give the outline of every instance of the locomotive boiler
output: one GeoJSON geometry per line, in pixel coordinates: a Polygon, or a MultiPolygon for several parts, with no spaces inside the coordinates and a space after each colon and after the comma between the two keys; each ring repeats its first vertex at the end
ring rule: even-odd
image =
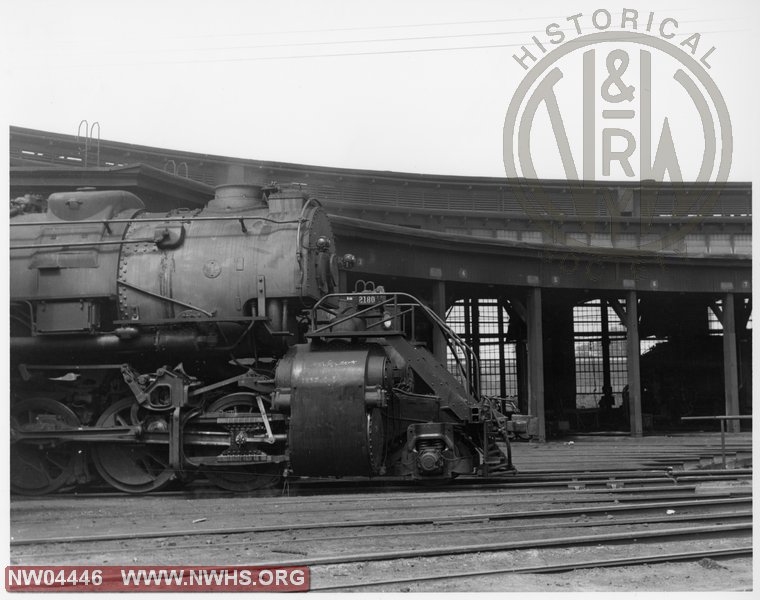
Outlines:
{"type": "Polygon", "coordinates": [[[490,475],[512,471],[507,435],[508,420],[494,400],[480,397],[477,358],[438,316],[413,297],[364,284],[350,294],[336,289],[339,268],[350,268],[352,256],[338,257],[329,219],[320,205],[299,186],[228,185],[217,188],[216,196],[202,209],[152,213],[133,193],[110,190],[87,190],[51,194],[44,212],[13,211],[10,225],[11,357],[11,487],[16,493],[43,494],[92,480],[96,471],[105,482],[124,492],[145,493],[201,475],[222,488],[244,492],[274,483],[284,476],[402,476],[417,479],[448,479],[460,474],[490,475]],[[457,367],[452,375],[414,336],[418,319],[427,319],[442,331],[457,367]]]}

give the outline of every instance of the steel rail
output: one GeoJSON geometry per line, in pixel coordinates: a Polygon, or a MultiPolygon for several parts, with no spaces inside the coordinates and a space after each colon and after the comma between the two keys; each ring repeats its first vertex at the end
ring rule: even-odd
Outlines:
{"type": "MultiPolygon", "coordinates": [[[[734,475],[721,470],[719,475],[696,475],[629,478],[624,479],[608,478],[507,483],[484,483],[458,481],[447,487],[442,487],[440,492],[431,493],[429,488],[414,487],[411,482],[387,482],[387,486],[375,481],[334,481],[322,482],[310,480],[300,481],[296,478],[288,483],[287,493],[283,493],[282,498],[297,499],[299,503],[324,503],[324,496],[341,494],[331,502],[355,502],[364,497],[372,497],[373,502],[389,502],[399,500],[414,500],[422,496],[426,498],[467,499],[474,497],[488,498],[504,491],[519,495],[528,495],[521,490],[534,490],[554,494],[575,485],[588,486],[574,492],[595,491],[591,486],[605,486],[609,489],[636,492],[641,490],[640,484],[649,483],[657,490],[672,489],[692,489],[688,484],[728,481],[752,481],[751,472],[734,475]],[[658,483],[675,485],[657,485],[658,483]]],[[[168,497],[186,497],[221,498],[238,497],[255,498],[259,497],[272,498],[270,491],[260,493],[252,492],[242,495],[218,488],[204,482],[195,482],[181,490],[151,492],[151,498],[168,497]]],[[[127,497],[132,495],[115,489],[97,486],[91,488],[85,487],[77,488],[76,495],[72,492],[61,492],[39,496],[13,496],[13,502],[57,502],[65,498],[76,498],[83,501],[89,499],[127,497]]]]}
{"type": "MultiPolygon", "coordinates": [[[[752,478],[752,467],[727,471],[720,469],[711,470],[661,471],[657,470],[589,473],[580,472],[570,478],[537,477],[523,478],[518,482],[488,479],[484,484],[480,479],[458,479],[432,493],[429,488],[420,487],[407,480],[370,481],[366,480],[302,480],[296,477],[283,488],[282,496],[290,497],[293,491],[299,503],[322,502],[325,495],[341,494],[333,502],[354,502],[361,497],[368,497],[377,502],[391,502],[403,500],[414,500],[422,496],[428,499],[468,499],[476,494],[479,498],[486,499],[502,490],[509,491],[512,496],[523,496],[532,494],[530,490],[543,491],[553,487],[552,494],[587,492],[591,494],[610,493],[640,493],[646,490],[640,483],[653,484],[649,489],[658,493],[656,497],[660,499],[663,492],[696,490],[695,484],[722,481],[746,481],[752,478]],[[393,496],[377,497],[377,493],[393,493],[393,496]],[[641,472],[642,477],[631,477],[641,472]],[[592,489],[584,486],[597,486],[592,489]]],[[[57,502],[62,498],[76,498],[83,501],[94,498],[113,498],[128,495],[109,488],[101,489],[96,487],[90,491],[79,489],[75,495],[66,492],[34,497],[12,496],[13,502],[20,503],[32,502],[36,503],[57,502]]],[[[205,498],[229,497],[231,492],[201,483],[200,487],[153,493],[153,497],[181,497],[191,494],[196,497],[200,491],[205,498]]],[[[245,497],[257,497],[261,494],[249,493],[245,497]]],[[[265,497],[272,498],[271,492],[266,492],[265,497]]]]}
{"type": "MultiPolygon", "coordinates": [[[[613,520],[592,520],[580,522],[576,520],[545,523],[546,524],[534,523],[487,527],[482,526],[483,521],[477,521],[477,527],[461,528],[439,528],[422,532],[418,530],[397,532],[359,533],[350,533],[350,539],[367,539],[413,537],[436,535],[466,534],[475,532],[479,534],[521,531],[529,529],[533,531],[545,529],[594,527],[608,527],[626,525],[640,525],[657,523],[721,521],[752,518],[752,510],[747,511],[726,512],[698,515],[670,515],[662,517],[628,518],[613,520]]],[[[297,544],[346,540],[346,535],[324,535],[298,538],[290,537],[286,540],[275,538],[256,538],[257,545],[282,543],[297,544]]],[[[28,554],[17,554],[12,557],[17,561],[30,558],[93,554],[93,549],[81,550],[72,550],[69,546],[57,552],[36,552],[28,554]]],[[[119,553],[134,554],[135,548],[124,547],[123,540],[118,548],[109,549],[98,548],[97,553],[119,553]]],[[[224,548],[236,546],[250,546],[251,539],[236,542],[225,539],[224,548]]],[[[197,548],[197,543],[193,544],[172,546],[172,551],[197,548]]]]}
{"type": "MultiPolygon", "coordinates": [[[[412,500],[419,497],[456,499],[461,498],[471,498],[474,494],[484,498],[492,496],[502,490],[512,493],[518,490],[534,490],[546,491],[550,488],[559,488],[555,491],[565,490],[570,486],[606,486],[610,489],[619,484],[618,490],[633,492],[642,490],[638,484],[645,483],[653,484],[655,489],[691,489],[682,484],[687,484],[724,481],[746,481],[752,478],[751,470],[742,474],[738,469],[736,475],[721,470],[719,474],[700,476],[696,470],[694,475],[663,475],[659,477],[646,476],[639,478],[606,478],[504,483],[484,483],[458,481],[436,493],[431,493],[430,489],[412,485],[398,485],[405,482],[388,482],[387,486],[374,481],[333,481],[326,482],[290,480],[286,498],[302,498],[301,502],[324,502],[323,495],[340,494],[345,496],[332,501],[337,502],[353,502],[364,495],[394,493],[392,497],[372,497],[373,501],[390,501],[404,499],[412,500]],[[667,488],[656,484],[671,484],[667,488]],[[319,498],[314,500],[304,500],[310,497],[319,498]]],[[[111,488],[100,490],[96,489],[89,491],[80,488],[76,494],[63,492],[36,497],[14,496],[14,502],[34,502],[57,501],[63,498],[83,499],[126,497],[131,495],[111,488]]],[[[204,498],[229,497],[232,492],[201,483],[194,487],[188,487],[182,490],[152,492],[150,497],[179,497],[188,496],[197,497],[200,492],[204,498]]],[[[254,491],[243,497],[260,497],[254,491]]],[[[264,497],[271,498],[271,492],[264,492],[264,497]]]]}
{"type": "MultiPolygon", "coordinates": [[[[540,511],[513,511],[444,516],[414,517],[387,519],[348,520],[306,523],[291,523],[280,525],[268,525],[176,530],[172,531],[160,530],[156,531],[95,534],[76,536],[54,536],[38,538],[15,539],[12,535],[9,546],[34,545],[94,541],[105,541],[203,535],[218,535],[316,529],[332,529],[356,527],[381,527],[490,520],[490,521],[523,518],[561,517],[574,515],[602,513],[613,513],[648,510],[744,504],[752,504],[752,497],[743,497],[701,498],[690,501],[658,502],[639,504],[610,504],[602,506],[586,506],[574,508],[552,509],[540,511]]],[[[336,510],[330,507],[331,513],[336,510]]]]}
{"type": "Polygon", "coordinates": [[[752,531],[752,520],[741,523],[728,525],[717,525],[689,528],[666,529],[654,531],[650,530],[627,531],[622,533],[588,535],[541,539],[435,547],[431,548],[373,552],[348,555],[341,555],[314,557],[303,557],[293,560],[262,562],[257,562],[258,567],[280,567],[330,565],[363,562],[385,561],[398,559],[508,551],[512,550],[584,545],[617,542],[627,542],[641,540],[684,537],[748,531],[752,531]]]}
{"type": "Polygon", "coordinates": [[[400,578],[368,582],[348,583],[336,585],[312,586],[309,591],[326,591],[365,588],[387,585],[392,585],[452,579],[467,578],[504,574],[526,574],[559,573],[568,571],[595,568],[608,568],[652,564],[668,562],[692,561],[704,558],[725,558],[743,556],[750,556],[754,553],[751,545],[731,548],[712,550],[646,555],[611,559],[561,563],[557,564],[531,567],[516,567],[473,571],[458,573],[450,573],[443,575],[424,575],[412,578],[400,578]]]}
{"type": "MultiPolygon", "coordinates": [[[[288,495],[297,492],[303,497],[337,493],[353,495],[339,500],[349,502],[362,494],[391,493],[407,492],[405,496],[396,496],[392,499],[407,498],[411,499],[421,495],[428,497],[465,498],[472,494],[466,491],[473,488],[473,493],[488,491],[557,487],[566,487],[570,485],[587,485],[652,483],[663,482],[689,483],[728,480],[742,480],[751,479],[753,472],[752,468],[738,468],[727,471],[722,469],[708,469],[673,471],[663,469],[589,472],[581,471],[561,474],[560,478],[547,475],[519,475],[496,479],[490,478],[485,479],[461,477],[445,486],[441,486],[436,494],[431,494],[430,488],[420,486],[412,481],[389,478],[385,481],[344,479],[340,480],[300,479],[296,477],[289,481],[288,495]],[[640,472],[642,477],[635,477],[640,472]]],[[[201,490],[205,497],[229,497],[231,492],[202,484],[183,490],[153,492],[150,497],[197,495],[201,490]]],[[[107,498],[130,495],[111,488],[100,490],[96,487],[91,492],[81,487],[76,494],[76,498],[107,498]]],[[[56,501],[62,498],[74,497],[72,493],[60,492],[36,497],[13,496],[14,502],[32,501],[37,502],[56,501]]],[[[79,369],[79,366],[60,366],[61,369],[79,369]]],[[[254,492],[245,497],[258,497],[254,492]]],[[[121,365],[110,365],[109,368],[119,368],[121,365]]],[[[372,498],[378,500],[392,500],[389,498],[372,498]]],[[[637,487],[631,487],[628,491],[635,491],[637,487]]],[[[271,497],[271,493],[267,492],[266,497],[271,497]]],[[[27,368],[35,367],[27,364],[27,368]]]]}
{"type": "MultiPolygon", "coordinates": [[[[561,514],[566,510],[604,511],[606,507],[625,506],[635,509],[638,505],[659,507],[665,504],[697,507],[709,500],[736,500],[751,501],[751,494],[750,490],[733,493],[729,490],[716,490],[697,495],[693,492],[681,493],[634,495],[615,498],[614,492],[625,492],[624,488],[616,490],[564,490],[551,496],[537,496],[532,494],[513,495],[508,498],[500,497],[495,495],[478,497],[483,502],[470,502],[469,507],[473,509],[505,504],[534,506],[538,503],[567,506],[574,505],[579,508],[565,509],[545,509],[541,511],[520,511],[513,513],[495,513],[496,520],[503,514],[510,518],[515,514],[525,518],[534,515],[539,517],[552,511],[557,511],[561,514]],[[572,497],[561,497],[568,494],[572,497]]],[[[276,506],[274,510],[257,510],[257,516],[278,515],[298,515],[322,513],[332,513],[339,509],[345,514],[356,512],[366,512],[366,505],[360,505],[337,508],[334,504],[341,502],[349,502],[357,504],[362,498],[337,499],[332,500],[332,505],[326,507],[324,497],[313,500],[299,500],[276,506]],[[299,508],[305,504],[317,504],[317,508],[299,508]]],[[[429,511],[450,508],[450,498],[441,495],[442,502],[426,502],[424,497],[418,499],[422,504],[410,506],[406,498],[384,498],[376,499],[385,502],[398,501],[398,505],[375,506],[375,510],[386,513],[407,510],[429,511]]],[[[475,520],[489,519],[493,513],[477,513],[473,515],[455,515],[460,518],[475,520]]],[[[396,522],[391,516],[378,522],[396,522]]],[[[440,520],[433,517],[417,517],[433,520],[440,520]]],[[[679,488],[668,488],[661,491],[671,491],[679,488]]],[[[349,524],[356,521],[348,520],[349,524]]],[[[448,516],[444,520],[451,520],[448,516]]]]}
{"type": "MultiPolygon", "coordinates": [[[[656,485],[660,483],[681,484],[712,481],[737,480],[747,480],[752,478],[752,474],[735,474],[722,471],[723,475],[710,475],[700,476],[696,473],[692,475],[675,475],[671,476],[664,474],[660,476],[649,476],[637,478],[632,477],[620,478],[594,478],[538,481],[520,481],[509,484],[503,484],[497,487],[510,491],[516,489],[541,489],[566,487],[578,485],[593,486],[609,486],[618,485],[622,487],[632,486],[628,489],[634,490],[643,484],[649,484],[656,485]]],[[[498,484],[486,484],[480,487],[486,490],[496,488],[498,484]]]]}
{"type": "MultiPolygon", "coordinates": [[[[393,514],[406,510],[415,510],[422,514],[417,517],[409,517],[411,524],[432,522],[483,521],[517,518],[539,518],[553,511],[556,515],[604,512],[609,509],[614,513],[619,506],[635,511],[657,510],[670,507],[691,508],[701,508],[705,503],[730,504],[751,503],[752,497],[748,494],[736,494],[717,493],[710,494],[666,496],[658,495],[636,498],[584,498],[576,499],[529,497],[510,503],[511,513],[480,513],[437,516],[430,511],[450,508],[448,503],[414,505],[389,505],[375,506],[374,511],[388,516],[370,521],[367,525],[400,524],[393,514]],[[563,508],[546,508],[542,510],[521,510],[521,506],[533,507],[539,503],[550,506],[562,506],[563,508]]],[[[256,516],[293,516],[302,517],[307,514],[330,513],[340,510],[345,515],[359,511],[367,512],[366,505],[342,507],[334,505],[345,500],[339,498],[330,500],[330,506],[326,508],[324,496],[276,505],[275,510],[258,510],[256,516]]],[[[494,497],[479,505],[472,505],[470,509],[495,507],[499,508],[508,503],[502,498],[494,497]]],[[[349,519],[344,526],[348,527],[365,522],[349,519]]],[[[227,498],[235,496],[230,491],[224,495],[216,495],[212,498],[227,498]]],[[[364,497],[344,501],[357,503],[369,499],[364,497]]],[[[26,523],[23,519],[16,517],[14,523],[26,523]]],[[[283,499],[269,498],[282,503],[283,499]]],[[[236,528],[225,532],[236,533],[236,528]]],[[[301,522],[294,527],[301,528],[301,522]]],[[[381,498],[377,500],[393,500],[381,498]]]]}
{"type": "Polygon", "coordinates": [[[591,478],[607,478],[630,477],[636,473],[641,473],[643,477],[666,474],[676,478],[691,475],[705,475],[752,474],[752,467],[744,467],[727,471],[723,469],[671,470],[661,468],[655,469],[637,469],[610,471],[576,471],[560,472],[553,476],[550,472],[538,471],[521,471],[516,475],[510,478],[510,482],[514,481],[518,482],[522,480],[529,481],[553,481],[561,479],[569,479],[578,477],[591,478]]]}

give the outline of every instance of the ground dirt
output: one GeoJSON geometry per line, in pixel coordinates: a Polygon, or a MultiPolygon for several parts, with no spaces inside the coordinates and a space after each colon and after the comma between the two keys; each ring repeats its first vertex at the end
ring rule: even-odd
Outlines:
{"type": "MultiPolygon", "coordinates": [[[[711,540],[675,541],[646,541],[633,545],[589,545],[570,548],[546,548],[401,559],[379,562],[371,561],[312,567],[312,588],[398,579],[416,580],[360,589],[367,592],[545,592],[568,591],[709,591],[750,590],[752,586],[752,559],[732,558],[626,567],[585,569],[555,574],[497,574],[465,579],[420,580],[425,577],[469,571],[563,564],[660,552],[680,552],[697,549],[713,550],[752,543],[747,537],[717,537],[711,540]]],[[[509,520],[515,531],[488,532],[500,522],[441,523],[435,526],[382,527],[384,537],[363,539],[378,532],[378,528],[323,529],[160,537],[149,539],[18,546],[12,547],[12,564],[127,565],[253,565],[278,562],[307,563],[314,556],[357,555],[385,550],[424,548],[578,535],[574,520],[557,520],[557,525],[533,529],[530,521],[509,520]]],[[[332,496],[304,498],[186,497],[125,497],[22,500],[12,502],[12,535],[19,539],[59,535],[93,536],[108,533],[148,531],[202,531],[249,526],[386,518],[400,515],[392,494],[360,497],[332,496]]],[[[477,498],[483,504],[453,499],[444,514],[476,514],[486,509],[517,510],[516,499],[506,494],[490,502],[484,493],[477,498]]],[[[646,530],[646,525],[613,524],[617,516],[604,515],[575,517],[585,525],[597,518],[599,525],[585,529],[585,533],[646,530]]],[[[411,499],[405,516],[443,511],[435,503],[446,502],[446,496],[430,493],[411,499]]],[[[690,527],[688,522],[672,526],[690,527]]]]}

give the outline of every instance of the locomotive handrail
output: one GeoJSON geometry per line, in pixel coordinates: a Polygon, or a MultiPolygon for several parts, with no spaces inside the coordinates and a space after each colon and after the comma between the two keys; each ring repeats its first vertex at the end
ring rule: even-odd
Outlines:
{"type": "Polygon", "coordinates": [[[44,249],[55,248],[86,247],[116,245],[124,245],[132,243],[161,243],[153,238],[136,238],[134,239],[123,239],[103,241],[79,242],[67,242],[40,244],[29,244],[10,246],[9,250],[44,249]]]}
{"type": "Polygon", "coordinates": [[[308,198],[302,207],[298,221],[297,219],[298,224],[296,238],[296,258],[300,267],[302,260],[302,255],[301,248],[302,250],[301,235],[301,224],[307,221],[305,215],[307,207],[312,203],[317,205],[317,207],[321,207],[321,204],[314,198],[308,198]]]}
{"type": "MultiPolygon", "coordinates": [[[[306,272],[303,266],[302,224],[308,220],[305,218],[307,208],[310,204],[314,204],[317,208],[321,207],[321,203],[315,198],[307,198],[303,205],[297,222],[298,222],[295,241],[296,243],[295,259],[300,273],[300,285],[302,290],[305,284],[306,272]]],[[[303,298],[301,295],[301,299],[303,302],[303,298]]]]}
{"type": "MultiPolygon", "coordinates": [[[[451,351],[459,371],[466,385],[468,392],[473,388],[480,389],[479,374],[479,365],[477,365],[477,358],[471,348],[432,311],[427,316],[442,329],[447,346],[451,351]],[[472,371],[470,359],[474,359],[477,368],[478,378],[474,381],[470,374],[472,371]],[[457,350],[461,350],[467,362],[464,366],[457,350]],[[452,340],[458,340],[460,344],[452,343],[452,340]]],[[[379,307],[394,302],[394,317],[399,317],[411,312],[413,317],[413,311],[415,307],[428,308],[418,301],[414,303],[399,304],[394,297],[367,306],[359,311],[345,315],[328,322],[324,325],[315,329],[307,335],[312,336],[317,336],[321,333],[331,330],[336,326],[363,314],[370,312],[379,307]],[[406,307],[410,309],[398,312],[398,307],[406,307]]],[[[381,318],[380,320],[367,325],[366,330],[375,328],[389,319],[381,318]]],[[[323,311],[337,316],[337,312],[328,307],[323,307],[323,311]]],[[[377,293],[378,296],[396,296],[393,294],[377,293]]],[[[370,295],[365,292],[357,295],[370,295]]],[[[344,294],[336,294],[340,297],[344,294]]]]}
{"type": "MultiPolygon", "coordinates": [[[[415,297],[409,294],[401,292],[374,292],[342,293],[336,293],[323,296],[311,309],[312,330],[308,337],[317,337],[321,334],[333,330],[338,325],[387,305],[392,304],[395,310],[391,317],[401,316],[419,307],[432,323],[439,328],[454,358],[469,393],[478,397],[480,392],[480,367],[478,358],[473,349],[440,318],[437,314],[415,297]],[[361,296],[377,296],[379,301],[354,312],[338,317],[335,311],[323,306],[331,299],[336,299],[361,296]],[[328,313],[336,316],[336,318],[320,326],[317,317],[317,310],[323,310],[328,313]],[[398,308],[408,307],[412,308],[399,313],[398,308]],[[464,366],[457,351],[461,352],[465,361],[464,366]],[[401,297],[408,299],[408,302],[398,303],[401,297]]],[[[374,327],[385,322],[389,319],[385,316],[370,325],[374,327]]]]}
{"type": "MultiPolygon", "coordinates": [[[[333,329],[335,325],[345,322],[365,313],[372,312],[372,310],[393,302],[394,308],[394,312],[391,318],[401,317],[412,312],[417,305],[411,304],[399,304],[391,299],[387,299],[382,301],[368,306],[357,312],[342,316],[334,320],[330,321],[324,325],[310,332],[310,335],[317,336],[322,332],[333,329]],[[401,307],[401,311],[396,310],[401,307]]],[[[366,330],[377,328],[383,325],[389,319],[383,315],[379,320],[366,325],[366,330]]],[[[337,313],[325,307],[324,311],[333,314],[337,313]]]]}
{"type": "Polygon", "coordinates": [[[75,221],[9,221],[10,227],[38,226],[58,226],[92,224],[123,224],[157,222],[177,222],[182,223],[194,221],[226,221],[259,220],[279,224],[299,224],[309,219],[300,219],[279,220],[258,216],[238,215],[236,216],[207,216],[161,217],[117,219],[86,219],[75,221]]]}
{"type": "MultiPolygon", "coordinates": [[[[194,221],[240,221],[243,233],[249,232],[244,224],[244,220],[257,220],[284,225],[296,225],[300,228],[301,223],[307,220],[301,218],[281,221],[265,217],[251,216],[235,216],[201,217],[190,216],[188,217],[171,217],[161,218],[155,217],[142,219],[138,218],[122,219],[106,219],[50,222],[30,221],[10,222],[11,227],[35,226],[39,227],[50,226],[66,226],[94,224],[103,224],[110,234],[109,226],[116,224],[149,223],[153,222],[166,223],[188,223],[194,221]]],[[[156,243],[155,238],[137,238],[133,239],[125,239],[85,242],[66,242],[43,244],[26,244],[10,246],[9,250],[21,250],[68,247],[87,247],[111,245],[123,245],[133,243],[156,243]]]]}
{"type": "MultiPolygon", "coordinates": [[[[402,309],[399,311],[394,313],[391,318],[403,317],[405,315],[411,313],[413,316],[413,311],[416,306],[409,304],[396,304],[396,308],[400,307],[402,309]]],[[[382,325],[389,319],[384,316],[380,318],[380,320],[372,323],[368,323],[367,329],[371,329],[382,325]]]]}
{"type": "MultiPolygon", "coordinates": [[[[372,311],[391,302],[392,298],[387,298],[379,302],[367,306],[356,312],[344,315],[338,317],[336,312],[327,308],[321,308],[322,300],[332,297],[345,297],[347,294],[329,294],[324,296],[316,303],[312,309],[312,315],[311,319],[313,329],[309,335],[318,337],[320,333],[333,330],[335,326],[348,321],[356,317],[372,311]],[[321,327],[317,327],[316,312],[318,308],[336,316],[336,319],[330,321],[321,327]]],[[[390,296],[390,294],[372,294],[380,296],[390,296]]],[[[371,294],[361,294],[366,296],[371,294]]]]}
{"type": "MultiPolygon", "coordinates": [[[[254,322],[268,321],[268,317],[264,316],[237,316],[223,317],[213,316],[209,317],[175,318],[140,320],[138,324],[151,326],[158,325],[190,324],[207,323],[231,323],[248,324],[254,322]]],[[[120,319],[112,321],[114,325],[128,325],[135,324],[135,320],[131,319],[120,319]]]]}
{"type": "MultiPolygon", "coordinates": [[[[467,361],[472,361],[474,369],[468,369],[473,377],[472,383],[475,389],[475,395],[479,396],[481,387],[479,359],[472,348],[448,326],[444,320],[431,309],[425,305],[420,303],[423,310],[428,316],[442,331],[447,342],[450,347],[449,340],[454,340],[458,341],[467,361]]],[[[461,361],[452,347],[452,353],[458,363],[461,361]]]]}

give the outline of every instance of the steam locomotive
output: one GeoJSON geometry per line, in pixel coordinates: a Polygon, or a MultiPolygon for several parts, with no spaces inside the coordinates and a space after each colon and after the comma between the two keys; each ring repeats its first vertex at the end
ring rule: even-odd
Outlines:
{"type": "Polygon", "coordinates": [[[477,358],[437,315],[415,298],[364,283],[350,293],[337,290],[338,270],[351,268],[354,258],[336,255],[330,221],[318,202],[299,185],[265,187],[226,185],[202,209],[149,213],[137,195],[116,189],[52,193],[41,213],[13,208],[10,223],[11,490],[20,494],[46,494],[96,479],[95,472],[112,487],[128,493],[146,493],[200,476],[225,490],[248,491],[275,484],[285,476],[400,476],[421,480],[446,480],[461,474],[492,475],[513,472],[508,441],[509,416],[495,400],[480,396],[477,358]],[[457,368],[452,374],[413,336],[421,319],[430,321],[446,338],[457,368]]]}

